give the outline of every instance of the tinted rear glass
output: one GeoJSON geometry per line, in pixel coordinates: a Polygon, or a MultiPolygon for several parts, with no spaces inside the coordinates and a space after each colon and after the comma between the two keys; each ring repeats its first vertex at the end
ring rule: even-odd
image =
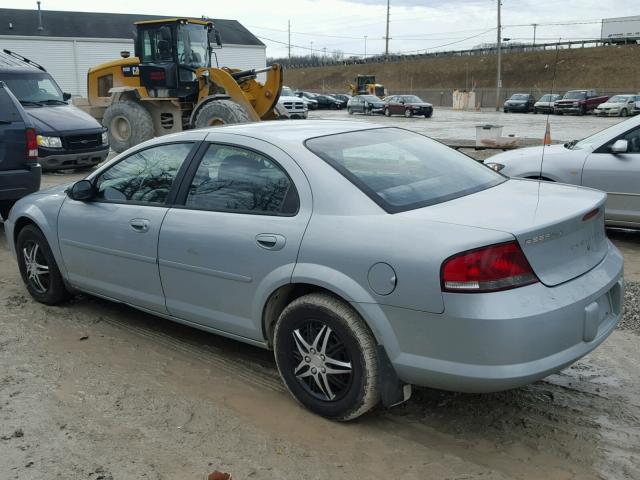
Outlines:
{"type": "Polygon", "coordinates": [[[504,182],[505,178],[468,157],[422,135],[396,128],[383,128],[357,131],[315,138],[306,141],[307,148],[331,165],[390,214],[439,203],[486,189],[504,182]]]}

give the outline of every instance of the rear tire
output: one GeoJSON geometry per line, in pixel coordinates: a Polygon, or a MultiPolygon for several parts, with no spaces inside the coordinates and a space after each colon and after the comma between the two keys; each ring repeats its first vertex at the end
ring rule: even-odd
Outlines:
{"type": "Polygon", "coordinates": [[[390,117],[391,115],[390,110],[387,108],[384,109],[384,114],[386,117],[390,117]]]}
{"type": "Polygon", "coordinates": [[[354,114],[353,113],[352,109],[350,108],[352,107],[347,107],[347,113],[350,115],[354,114]]]}
{"type": "Polygon", "coordinates": [[[194,124],[196,128],[203,128],[231,124],[250,123],[251,119],[243,106],[230,100],[212,100],[200,108],[196,116],[194,124]]]}
{"type": "Polygon", "coordinates": [[[312,293],[296,299],[284,309],[277,322],[274,334],[274,347],[276,362],[281,376],[289,391],[299,403],[315,413],[330,419],[344,421],[355,419],[372,408],[379,402],[378,369],[375,339],[363,320],[348,304],[333,296],[320,293],[312,293]]]}
{"type": "Polygon", "coordinates": [[[154,137],[154,130],[153,121],[150,113],[141,105],[133,101],[130,100],[112,103],[105,112],[103,120],[103,124],[108,130],[111,149],[119,153],[154,137]]]}
{"type": "Polygon", "coordinates": [[[54,257],[47,241],[41,230],[34,225],[27,225],[19,232],[16,245],[17,258],[20,272],[27,289],[32,297],[37,301],[49,305],[56,305],[68,299],[70,295],[66,288],[54,257]]]}

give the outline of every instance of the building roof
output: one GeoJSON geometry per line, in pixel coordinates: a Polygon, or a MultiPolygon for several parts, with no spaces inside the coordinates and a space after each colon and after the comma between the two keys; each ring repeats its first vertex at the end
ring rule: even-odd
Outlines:
{"type": "MultiPolygon", "coordinates": [[[[0,35],[22,36],[93,38],[133,39],[135,31],[134,22],[177,17],[169,17],[146,15],[85,12],[76,12],[41,10],[43,30],[38,30],[38,10],[12,9],[0,8],[0,35]]],[[[223,44],[265,46],[262,42],[236,20],[212,19],[215,27],[220,32],[223,44]]]]}

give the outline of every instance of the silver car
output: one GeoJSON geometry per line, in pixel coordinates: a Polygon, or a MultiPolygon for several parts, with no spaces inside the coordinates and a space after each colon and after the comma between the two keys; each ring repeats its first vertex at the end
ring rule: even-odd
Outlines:
{"type": "Polygon", "coordinates": [[[159,316],[272,350],[280,373],[292,395],[312,411],[336,420],[352,420],[379,403],[393,405],[409,398],[412,384],[468,392],[489,392],[521,386],[564,368],[600,345],[616,326],[621,313],[623,259],[606,237],[603,224],[605,195],[595,190],[537,181],[509,179],[439,143],[407,130],[345,121],[282,122],[220,127],[165,136],[133,147],[76,184],[46,190],[18,201],[4,226],[28,291],[39,302],[58,305],[76,290],[110,299],[159,316]]]}
{"type": "Polygon", "coordinates": [[[635,117],[610,127],[582,140],[544,147],[530,147],[499,154],[490,158],[486,165],[510,177],[539,178],[552,181],[585,186],[602,190],[608,193],[606,208],[606,221],[609,226],[635,228],[640,228],[640,117],[635,117]]]}

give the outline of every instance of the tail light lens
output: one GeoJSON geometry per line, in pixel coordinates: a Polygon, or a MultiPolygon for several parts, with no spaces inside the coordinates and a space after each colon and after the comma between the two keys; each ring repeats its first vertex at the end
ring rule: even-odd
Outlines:
{"type": "Polygon", "coordinates": [[[510,289],[534,283],[539,281],[519,245],[515,240],[507,243],[492,245],[460,253],[448,258],[443,264],[441,270],[441,282],[443,291],[448,292],[480,293],[510,289]]]}
{"type": "Polygon", "coordinates": [[[36,131],[32,128],[28,128],[26,131],[26,139],[27,161],[30,162],[37,162],[38,158],[38,148],[36,131]]]}

